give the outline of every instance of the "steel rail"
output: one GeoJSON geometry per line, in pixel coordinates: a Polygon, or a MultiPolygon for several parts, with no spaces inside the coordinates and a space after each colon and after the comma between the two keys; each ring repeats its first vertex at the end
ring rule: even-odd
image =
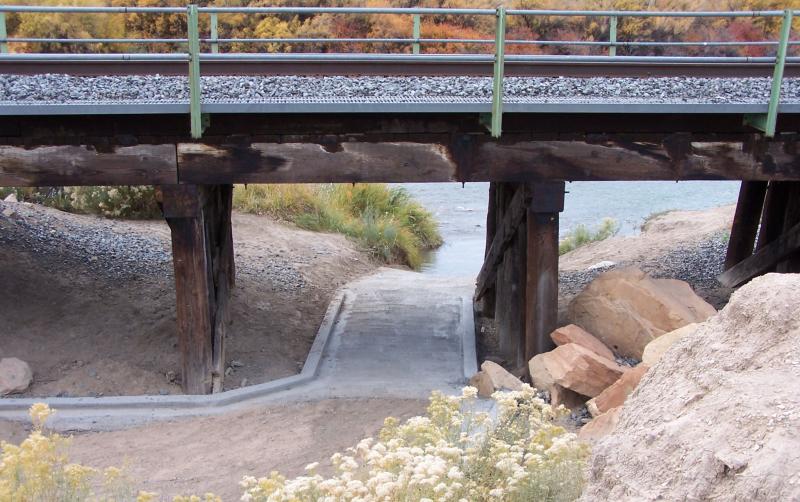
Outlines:
{"type": "MultiPolygon", "coordinates": [[[[286,75],[309,76],[480,76],[491,77],[493,73],[493,55],[483,55],[479,58],[449,58],[441,60],[429,55],[415,59],[384,58],[380,59],[352,59],[334,61],[323,58],[267,58],[257,55],[247,59],[226,58],[224,54],[201,54],[200,59],[203,76],[275,76],[286,75]]],[[[653,62],[624,60],[604,61],[602,57],[574,62],[540,57],[534,60],[516,60],[514,55],[505,55],[505,77],[537,76],[542,77],[662,77],[683,76],[717,78],[756,77],[769,77],[773,74],[774,58],[766,58],[760,61],[746,61],[709,63],[705,62],[653,62]]],[[[46,58],[39,54],[2,54],[0,58],[0,74],[27,74],[60,73],[78,76],[104,76],[160,75],[187,76],[188,54],[113,54],[95,55],[91,58],[76,58],[77,55],[63,54],[53,58],[46,58]]],[[[800,58],[787,58],[785,76],[795,78],[800,77],[800,58]]]]}

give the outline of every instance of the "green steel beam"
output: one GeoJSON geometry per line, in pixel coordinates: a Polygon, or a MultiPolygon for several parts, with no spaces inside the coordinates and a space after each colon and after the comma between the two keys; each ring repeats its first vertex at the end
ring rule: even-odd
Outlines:
{"type": "Polygon", "coordinates": [[[212,53],[219,53],[219,45],[216,41],[218,38],[218,14],[212,12],[210,15],[210,36],[211,42],[210,44],[212,53]]]}
{"type": "Polygon", "coordinates": [[[744,116],[744,123],[764,132],[765,136],[771,138],[775,135],[784,69],[787,53],[793,15],[792,9],[786,9],[784,13],[779,42],[775,60],[775,64],[767,114],[749,114],[744,116]]]}
{"type": "Polygon", "coordinates": [[[189,58],[190,56],[189,67],[190,114],[191,137],[198,140],[202,135],[201,98],[200,68],[199,59],[200,48],[198,18],[198,8],[196,4],[190,4],[187,8],[188,44],[189,58]]]}
{"type": "Polygon", "coordinates": [[[506,12],[505,7],[501,6],[496,9],[495,57],[494,62],[492,100],[491,123],[490,131],[492,136],[497,138],[501,136],[502,130],[503,96],[504,66],[505,35],[506,27],[506,12]]]}
{"type": "MultiPolygon", "coordinates": [[[[0,12],[0,39],[6,39],[7,37],[6,17],[5,12],[0,12]]],[[[0,53],[8,53],[8,44],[5,42],[0,42],[0,53]]]]}
{"type": "Polygon", "coordinates": [[[412,50],[413,54],[420,54],[420,44],[418,41],[421,36],[421,18],[419,14],[413,14],[413,34],[412,36],[415,41],[412,45],[412,50]]]}
{"type": "MultiPolygon", "coordinates": [[[[617,42],[617,34],[618,16],[609,16],[609,40],[612,44],[617,42]]],[[[608,56],[612,57],[616,56],[617,49],[615,45],[611,45],[608,49],[608,56]]]]}

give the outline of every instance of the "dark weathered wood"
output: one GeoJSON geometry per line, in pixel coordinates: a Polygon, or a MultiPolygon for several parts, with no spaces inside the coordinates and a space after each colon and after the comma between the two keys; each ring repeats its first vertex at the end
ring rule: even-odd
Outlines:
{"type": "MultiPolygon", "coordinates": [[[[791,228],[800,223],[800,182],[785,182],[788,186],[787,200],[784,218],[783,233],[788,232],[791,228]]],[[[800,272],[800,251],[797,251],[787,256],[784,260],[780,261],[776,267],[776,271],[782,273],[796,273],[800,272]]]]}
{"type": "Polygon", "coordinates": [[[779,237],[783,231],[786,209],[788,198],[788,187],[785,183],[776,181],[771,181],[768,186],[763,207],[761,219],[761,224],[756,245],[756,251],[760,250],[768,245],[779,237]]]}
{"type": "Polygon", "coordinates": [[[495,237],[477,278],[476,285],[475,299],[479,300],[485,294],[487,289],[493,282],[497,271],[497,266],[502,260],[504,253],[514,236],[519,225],[524,221],[527,203],[526,190],[517,190],[514,195],[504,215],[502,223],[498,226],[495,237]]]}
{"type": "MultiPolygon", "coordinates": [[[[486,223],[486,241],[484,259],[488,254],[495,236],[498,221],[497,198],[497,183],[490,183],[489,189],[487,214],[486,223]]],[[[482,299],[480,307],[482,316],[490,318],[495,316],[496,295],[494,286],[490,286],[482,299]]]]}
{"type": "Polygon", "coordinates": [[[419,143],[371,143],[351,142],[328,146],[306,143],[285,143],[213,146],[190,143],[178,144],[178,153],[181,181],[189,183],[292,183],[315,182],[399,182],[456,181],[456,166],[445,147],[440,145],[419,143]]]}
{"type": "Polygon", "coordinates": [[[498,302],[497,309],[498,313],[496,326],[500,355],[514,367],[523,367],[525,352],[524,345],[526,290],[525,291],[527,237],[524,222],[517,228],[513,239],[505,251],[502,266],[498,271],[497,280],[498,285],[502,284],[504,295],[502,302],[498,302]]]}
{"type": "Polygon", "coordinates": [[[232,185],[203,186],[191,185],[167,185],[162,188],[162,204],[172,235],[179,345],[182,356],[182,378],[184,391],[190,394],[199,394],[221,391],[224,374],[224,343],[229,317],[229,295],[234,283],[234,269],[231,225],[232,185]]]}
{"type": "Polygon", "coordinates": [[[528,188],[534,195],[528,208],[526,219],[527,225],[527,247],[525,323],[525,361],[530,360],[534,355],[549,351],[554,347],[549,335],[557,326],[558,298],[558,258],[559,212],[563,210],[564,190],[564,183],[554,183],[550,182],[528,188]]]}
{"type": "Polygon", "coordinates": [[[725,260],[725,270],[729,269],[752,254],[754,250],[757,233],[767,187],[767,182],[761,181],[743,181],[741,185],[725,260]]]}
{"type": "Polygon", "coordinates": [[[27,149],[22,147],[8,146],[0,146],[0,186],[54,186],[77,185],[122,185],[167,184],[178,183],[175,145],[164,145],[143,145],[127,147],[120,146],[104,151],[82,146],[45,146],[27,149]]]}
{"type": "Polygon", "coordinates": [[[750,257],[744,260],[719,276],[720,283],[729,287],[737,287],[757,276],[767,272],[783,259],[800,250],[800,223],[796,225],[773,241],[763,247],[750,257]]]}

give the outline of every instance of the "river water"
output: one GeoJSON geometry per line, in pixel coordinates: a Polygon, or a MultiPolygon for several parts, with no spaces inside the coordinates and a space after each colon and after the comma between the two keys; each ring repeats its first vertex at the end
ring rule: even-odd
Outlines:
{"type": "MultiPolygon", "coordinates": [[[[620,224],[620,235],[637,234],[646,217],[655,212],[677,209],[703,209],[735,203],[738,195],[739,182],[719,181],[645,182],[605,182],[568,182],[564,211],[561,215],[560,228],[562,236],[580,223],[595,228],[606,216],[614,219],[620,224]]],[[[467,183],[464,187],[459,183],[400,184],[417,200],[433,213],[440,224],[440,231],[445,242],[443,246],[429,254],[421,272],[427,274],[460,276],[477,274],[482,264],[485,245],[485,228],[489,183],[467,183]]]]}

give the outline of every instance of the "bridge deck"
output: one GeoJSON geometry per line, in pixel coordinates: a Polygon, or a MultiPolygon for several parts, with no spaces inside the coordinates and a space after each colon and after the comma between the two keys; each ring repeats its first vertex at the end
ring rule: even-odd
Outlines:
{"type": "MultiPolygon", "coordinates": [[[[492,79],[487,77],[397,76],[285,76],[208,76],[202,78],[202,112],[209,113],[486,113],[491,111],[492,79]]],[[[766,113],[770,93],[771,79],[758,77],[738,78],[662,77],[629,78],[611,77],[580,78],[568,77],[507,77],[504,86],[504,112],[509,113],[580,113],[727,114],[766,113]]],[[[189,112],[189,91],[187,78],[178,76],[138,75],[117,76],[29,75],[0,74],[0,115],[107,114],[164,114],[189,112]]],[[[800,78],[786,78],[782,87],[780,113],[800,113],[800,78]]]]}

